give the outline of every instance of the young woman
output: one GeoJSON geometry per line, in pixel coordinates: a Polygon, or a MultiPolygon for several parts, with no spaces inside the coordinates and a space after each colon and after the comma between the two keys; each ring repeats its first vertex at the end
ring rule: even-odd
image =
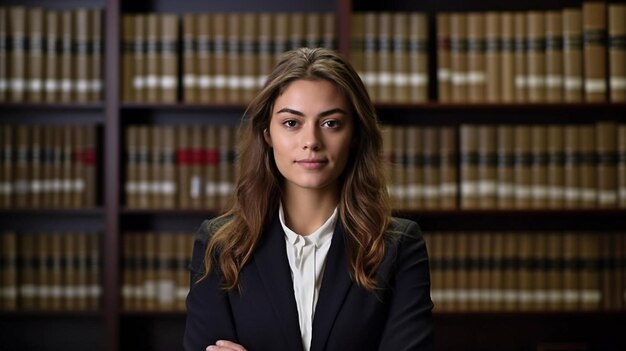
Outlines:
{"type": "Polygon", "coordinates": [[[224,215],[203,223],[196,236],[191,266],[192,280],[187,300],[187,321],[184,339],[185,350],[313,350],[430,350],[433,345],[432,307],[427,252],[418,224],[392,217],[381,160],[382,141],[375,111],[363,83],[349,63],[331,50],[303,48],[286,53],[270,75],[264,87],[248,108],[242,128],[239,162],[239,172],[233,205],[224,215]]]}

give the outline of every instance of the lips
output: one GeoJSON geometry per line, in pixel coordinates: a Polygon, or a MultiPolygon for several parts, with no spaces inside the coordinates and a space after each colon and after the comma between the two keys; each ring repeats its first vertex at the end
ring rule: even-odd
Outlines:
{"type": "Polygon", "coordinates": [[[306,169],[310,169],[312,170],[321,168],[326,165],[328,161],[324,159],[302,159],[300,160],[296,160],[295,162],[299,165],[306,169]]]}

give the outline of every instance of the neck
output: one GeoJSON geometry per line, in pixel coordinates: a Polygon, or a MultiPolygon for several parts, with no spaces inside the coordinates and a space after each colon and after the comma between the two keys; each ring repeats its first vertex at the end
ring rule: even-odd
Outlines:
{"type": "Polygon", "coordinates": [[[285,191],[282,198],[282,202],[286,225],[295,232],[305,236],[312,233],[325,223],[327,219],[331,216],[339,201],[339,196],[337,192],[321,192],[313,190],[303,189],[298,189],[298,191],[285,191]]]}

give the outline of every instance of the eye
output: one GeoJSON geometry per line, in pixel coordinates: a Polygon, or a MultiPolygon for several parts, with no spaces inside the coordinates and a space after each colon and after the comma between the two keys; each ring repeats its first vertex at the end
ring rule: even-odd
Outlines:
{"type": "Polygon", "coordinates": [[[293,128],[297,126],[297,121],[293,120],[287,120],[283,122],[283,125],[287,127],[288,128],[293,128]]]}
{"type": "Polygon", "coordinates": [[[338,128],[340,125],[339,121],[335,120],[327,120],[323,122],[322,125],[328,128],[338,128]]]}

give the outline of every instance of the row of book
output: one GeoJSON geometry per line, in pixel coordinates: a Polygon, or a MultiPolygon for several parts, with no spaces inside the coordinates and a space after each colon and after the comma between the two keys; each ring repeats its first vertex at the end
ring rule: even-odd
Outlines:
{"type": "Polygon", "coordinates": [[[428,18],[426,13],[414,12],[357,12],[352,15],[350,61],[361,76],[373,101],[383,103],[420,103],[428,100],[428,89],[430,81],[428,72],[429,68],[428,45],[429,41],[428,18]]]}
{"type": "Polygon", "coordinates": [[[122,307],[123,311],[185,311],[185,298],[189,290],[190,280],[189,266],[193,244],[193,233],[177,232],[124,232],[123,237],[122,278],[121,287],[122,307]]]}
{"type": "Polygon", "coordinates": [[[130,125],[125,129],[125,170],[126,178],[124,184],[127,208],[179,208],[183,209],[196,208],[223,208],[232,196],[236,174],[235,163],[235,142],[236,128],[228,125],[192,125],[164,126],[130,125]]]}
{"type": "Polygon", "coordinates": [[[13,102],[51,103],[66,102],[86,102],[102,100],[103,82],[102,60],[103,54],[102,44],[103,40],[102,9],[49,10],[38,7],[12,6],[0,6],[0,101],[13,102]]]}
{"type": "Polygon", "coordinates": [[[77,208],[92,207],[96,205],[96,182],[97,148],[96,127],[92,125],[45,125],[0,124],[0,208],[77,208]]]}
{"type": "Polygon", "coordinates": [[[620,232],[433,232],[425,234],[430,259],[431,277],[431,293],[436,311],[550,311],[624,310],[626,306],[626,233],[620,232]]]}
{"type": "Polygon", "coordinates": [[[460,179],[460,207],[465,209],[487,208],[516,209],[607,208],[626,208],[626,125],[610,121],[603,121],[595,124],[541,125],[460,125],[460,157],[459,161],[460,179]]]}
{"type": "Polygon", "coordinates": [[[278,58],[284,51],[305,46],[336,48],[336,16],[332,13],[212,13],[176,15],[172,14],[136,14],[123,16],[122,89],[122,100],[129,102],[161,102],[170,103],[178,101],[193,103],[230,103],[239,104],[249,102],[262,85],[278,58]],[[181,59],[182,74],[178,76],[178,63],[181,59]],[[182,19],[182,34],[178,30],[182,19]]]}
{"type": "Polygon", "coordinates": [[[607,4],[603,2],[583,2],[582,7],[551,11],[444,13],[437,14],[437,65],[438,97],[440,102],[481,103],[537,103],[626,101],[626,48],[623,43],[626,32],[626,4],[607,4]]]}
{"type": "Polygon", "coordinates": [[[102,294],[101,283],[101,268],[100,237],[99,233],[77,232],[45,232],[41,233],[2,231],[0,235],[0,293],[0,310],[9,311],[96,311],[99,307],[102,294]]]}

